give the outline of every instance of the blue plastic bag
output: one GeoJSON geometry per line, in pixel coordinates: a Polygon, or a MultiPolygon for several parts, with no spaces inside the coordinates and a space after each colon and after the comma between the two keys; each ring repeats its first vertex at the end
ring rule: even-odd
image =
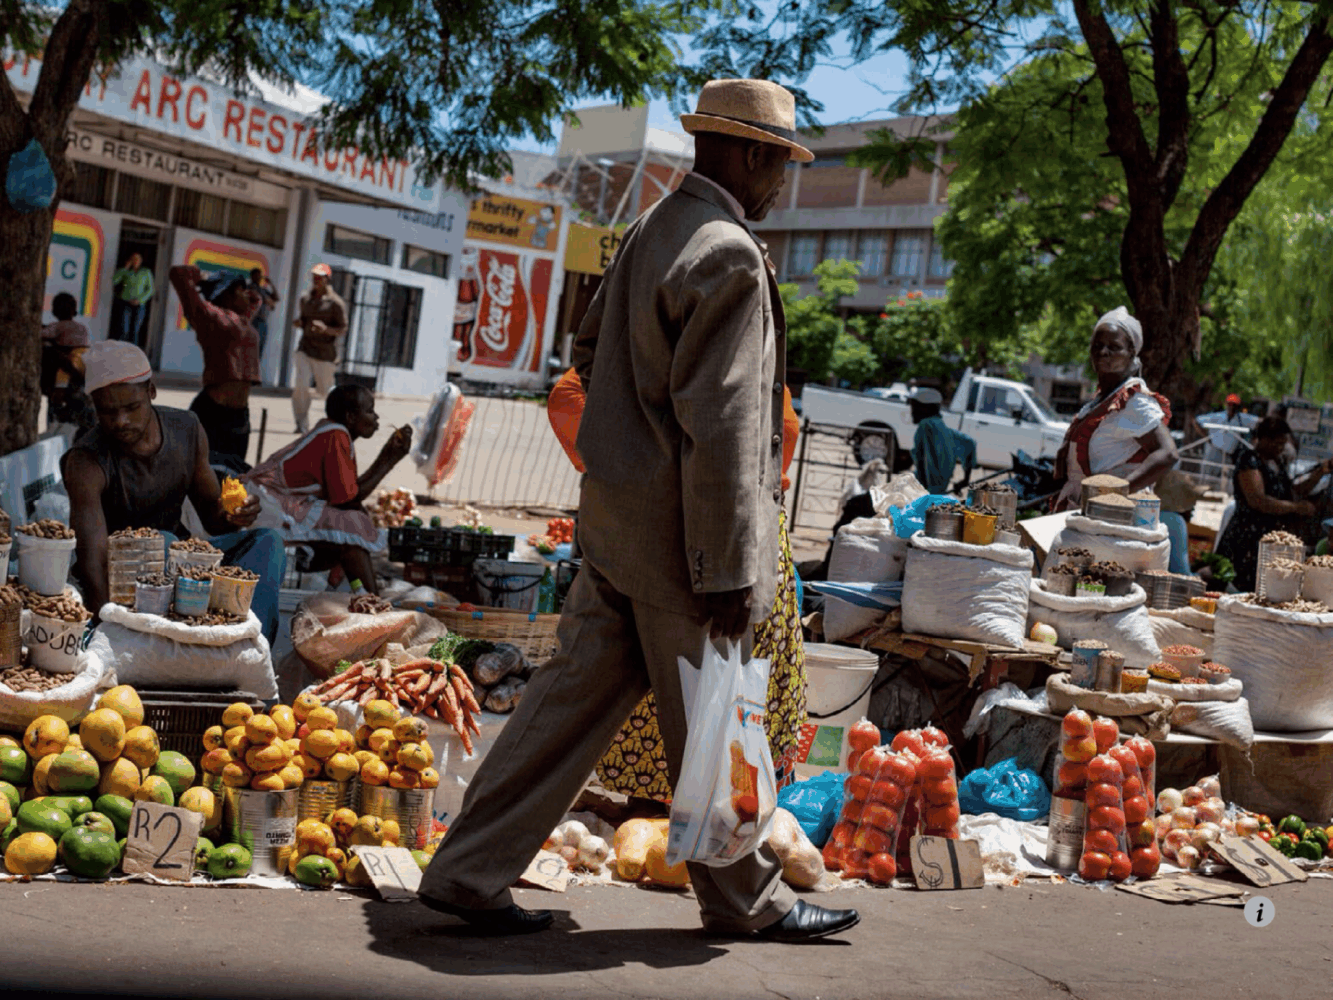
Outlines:
{"type": "Polygon", "coordinates": [[[34,138],[20,151],[10,157],[6,178],[6,195],[11,205],[19,212],[26,213],[48,208],[55,198],[57,183],[53,169],[41,145],[34,138]]]}
{"type": "Polygon", "coordinates": [[[1050,791],[1041,777],[1031,770],[1018,768],[1015,758],[1008,758],[990,767],[972,771],[959,784],[959,803],[961,812],[973,815],[992,812],[1004,817],[1022,821],[1032,821],[1050,813],[1050,791]]]}
{"type": "Polygon", "coordinates": [[[806,780],[798,781],[779,790],[777,798],[777,806],[791,812],[814,845],[821,848],[826,844],[843,805],[844,783],[848,775],[830,770],[806,780]]]}
{"type": "Polygon", "coordinates": [[[926,511],[936,505],[959,502],[957,497],[942,495],[927,495],[918,498],[905,508],[890,507],[890,513],[893,521],[895,534],[901,538],[907,538],[924,529],[926,511]]]}

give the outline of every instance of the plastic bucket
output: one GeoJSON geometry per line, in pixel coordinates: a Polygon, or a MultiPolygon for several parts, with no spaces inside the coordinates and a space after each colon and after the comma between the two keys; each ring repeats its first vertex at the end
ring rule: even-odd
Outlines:
{"type": "Polygon", "coordinates": [[[50,539],[34,537],[20,532],[17,537],[19,562],[19,582],[39,594],[46,596],[61,596],[64,592],[76,545],[76,539],[50,539]]]}
{"type": "Polygon", "coordinates": [[[472,566],[480,601],[487,607],[505,608],[530,613],[536,612],[539,585],[548,568],[546,565],[494,559],[478,559],[472,566]]]}
{"type": "Polygon", "coordinates": [[[305,780],[298,790],[298,822],[310,819],[315,819],[323,822],[329,814],[338,809],[350,805],[352,800],[351,781],[305,780]]]}
{"type": "Polygon", "coordinates": [[[1299,571],[1289,571],[1268,567],[1265,574],[1265,600],[1273,604],[1281,604],[1296,600],[1302,592],[1304,573],[1299,571]]]}
{"type": "Polygon", "coordinates": [[[1328,606],[1333,606],[1333,568],[1318,566],[1307,565],[1302,583],[1302,597],[1307,600],[1320,602],[1328,606]]]}
{"type": "Polygon", "coordinates": [[[213,576],[208,604],[208,609],[244,617],[249,614],[252,600],[258,580],[242,580],[225,576],[213,576]]]}
{"type": "Polygon", "coordinates": [[[223,557],[222,552],[198,552],[179,550],[170,550],[167,572],[176,572],[183,568],[214,568],[220,564],[223,557]]]}
{"type": "Polygon", "coordinates": [[[224,827],[229,841],[239,843],[251,851],[253,857],[251,872],[260,875],[282,876],[287,874],[287,862],[296,842],[295,831],[297,820],[298,790],[266,791],[226,787],[224,802],[224,827]]]}
{"type": "Polygon", "coordinates": [[[852,724],[867,714],[874,680],[880,664],[876,652],[830,644],[806,643],[805,658],[808,681],[807,696],[808,720],[801,733],[796,770],[798,777],[809,777],[831,769],[844,769],[848,750],[848,733],[852,724]]]}
{"type": "Polygon", "coordinates": [[[385,786],[369,786],[363,785],[360,790],[358,813],[397,822],[399,827],[399,846],[410,849],[424,849],[430,834],[433,817],[432,811],[435,789],[396,789],[385,786]]]}
{"type": "Polygon", "coordinates": [[[191,617],[206,614],[209,608],[212,580],[197,580],[178,576],[175,585],[175,612],[184,617],[191,617]]]}
{"type": "Polygon", "coordinates": [[[174,584],[160,585],[145,584],[136,582],[134,586],[134,609],[137,613],[150,614],[165,616],[170,611],[174,594],[174,584]]]}
{"type": "Polygon", "coordinates": [[[52,673],[66,673],[75,671],[78,656],[82,648],[88,625],[87,621],[69,622],[32,613],[26,637],[31,665],[52,673]]]}

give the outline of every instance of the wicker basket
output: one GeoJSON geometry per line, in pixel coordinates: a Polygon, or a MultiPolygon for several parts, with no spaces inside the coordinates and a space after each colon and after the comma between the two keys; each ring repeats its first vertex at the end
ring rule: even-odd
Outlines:
{"type": "Polygon", "coordinates": [[[450,632],[468,638],[515,645],[533,665],[543,664],[558,650],[557,631],[560,616],[555,614],[528,614],[508,609],[480,608],[474,611],[464,611],[452,609],[431,608],[424,611],[445,624],[450,632]]]}
{"type": "Polygon", "coordinates": [[[0,605],[0,668],[21,665],[21,624],[22,606],[18,603],[0,605]]]}

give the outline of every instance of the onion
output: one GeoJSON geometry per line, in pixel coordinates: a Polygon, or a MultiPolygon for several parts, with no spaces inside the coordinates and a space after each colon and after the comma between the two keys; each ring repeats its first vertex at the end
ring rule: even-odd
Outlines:
{"type": "Polygon", "coordinates": [[[575,865],[578,861],[579,852],[577,846],[566,845],[560,848],[559,853],[569,866],[575,865]]]}
{"type": "Polygon", "coordinates": [[[1251,816],[1243,816],[1236,820],[1234,825],[1235,835],[1243,838],[1253,836],[1258,833],[1260,824],[1258,820],[1251,816]]]}
{"type": "Polygon", "coordinates": [[[1195,785],[1184,789],[1182,793],[1183,804],[1186,806],[1196,806],[1202,803],[1208,796],[1199,786],[1195,785]]]}
{"type": "Polygon", "coordinates": [[[1166,814],[1157,816],[1154,821],[1155,835],[1160,842],[1172,828],[1170,814],[1166,814]]]}
{"type": "Polygon", "coordinates": [[[1184,804],[1182,794],[1178,789],[1168,788],[1160,791],[1157,796],[1157,807],[1159,814],[1168,814],[1173,812],[1184,804]]]}
{"type": "Polygon", "coordinates": [[[1225,815],[1225,803],[1219,798],[1209,798],[1194,808],[1199,823],[1220,823],[1225,815]]]}
{"type": "Polygon", "coordinates": [[[1223,833],[1229,836],[1236,836],[1236,826],[1234,821],[1224,818],[1220,825],[1223,833]]]}
{"type": "Polygon", "coordinates": [[[610,852],[609,846],[603,838],[595,836],[588,836],[581,843],[578,849],[577,858],[580,864],[594,871],[599,871],[602,865],[606,862],[610,852]]]}
{"type": "Polygon", "coordinates": [[[578,848],[582,841],[591,835],[588,829],[581,821],[569,820],[556,827],[555,835],[559,835],[564,846],[578,848]]]}
{"type": "Polygon", "coordinates": [[[1218,775],[1213,775],[1200,780],[1197,785],[1205,794],[1208,797],[1221,797],[1221,792],[1220,781],[1218,775]]]}
{"type": "Polygon", "coordinates": [[[1198,868],[1202,860],[1200,852],[1192,846],[1186,845],[1177,852],[1177,865],[1182,868],[1189,870],[1194,870],[1198,868]]]}
{"type": "Polygon", "coordinates": [[[1195,828],[1191,837],[1191,845],[1202,854],[1207,850],[1210,841],[1219,839],[1221,832],[1221,827],[1215,822],[1204,822],[1195,828]]]}
{"type": "Polygon", "coordinates": [[[1180,829],[1191,830],[1197,823],[1197,818],[1196,809],[1189,807],[1182,807],[1175,810],[1171,813],[1171,825],[1173,829],[1180,829]]]}
{"type": "Polygon", "coordinates": [[[1162,849],[1175,856],[1181,848],[1190,845],[1192,831],[1181,829],[1172,829],[1162,841],[1162,849]]]}

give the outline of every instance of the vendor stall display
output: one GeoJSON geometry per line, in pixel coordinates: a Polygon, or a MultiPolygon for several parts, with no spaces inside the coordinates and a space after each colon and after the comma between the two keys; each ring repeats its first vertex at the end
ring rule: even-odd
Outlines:
{"type": "Polygon", "coordinates": [[[1160,659],[1143,590],[1131,583],[1124,595],[1064,595],[1053,592],[1056,580],[1074,578],[1061,565],[1045,580],[1031,580],[1027,624],[1029,633],[1040,624],[1055,629],[1057,644],[1064,649],[1072,649],[1075,640],[1101,640],[1125,657],[1125,665],[1132,668],[1142,668],[1160,659]]]}
{"type": "Polygon", "coordinates": [[[141,576],[152,576],[162,574],[166,565],[165,549],[163,536],[153,528],[123,529],[109,535],[107,541],[107,569],[110,600],[123,605],[135,604],[138,590],[136,584],[141,576]]]}
{"type": "MultiPolygon", "coordinates": [[[[1047,569],[1061,562],[1058,553],[1060,549],[1082,549],[1092,553],[1093,561],[1114,562],[1137,573],[1153,570],[1167,571],[1169,562],[1170,544],[1167,528],[1160,524],[1154,528],[1136,527],[1129,523],[1115,523],[1092,516],[1072,514],[1067,517],[1064,528],[1057,534],[1047,559],[1047,569]]],[[[1128,509],[1132,515],[1132,501],[1125,500],[1131,505],[1128,509]]]]}
{"type": "Polygon", "coordinates": [[[1033,560],[1030,550],[998,545],[983,546],[926,537],[924,533],[914,536],[909,543],[903,579],[903,630],[948,638],[965,639],[1017,648],[1022,646],[1027,632],[1028,596],[1033,560]]]}

